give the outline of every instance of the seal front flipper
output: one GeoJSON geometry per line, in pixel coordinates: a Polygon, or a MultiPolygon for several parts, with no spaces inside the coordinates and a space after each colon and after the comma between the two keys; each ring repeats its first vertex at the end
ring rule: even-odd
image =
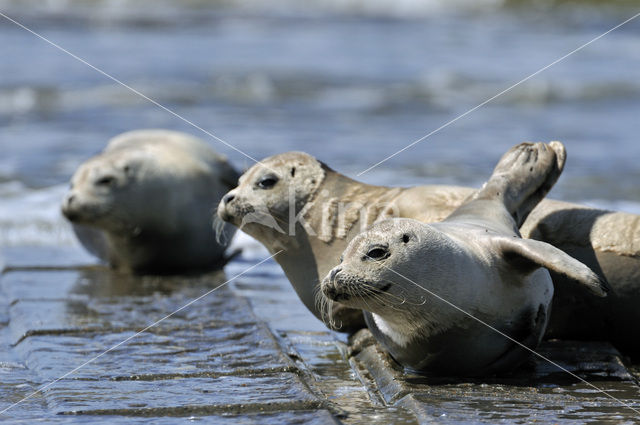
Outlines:
{"type": "Polygon", "coordinates": [[[549,270],[567,277],[587,287],[596,295],[603,297],[611,290],[607,281],[598,275],[585,265],[557,248],[547,243],[534,240],[504,237],[495,237],[492,244],[502,253],[509,263],[526,273],[531,272],[539,267],[543,267],[549,270]]]}

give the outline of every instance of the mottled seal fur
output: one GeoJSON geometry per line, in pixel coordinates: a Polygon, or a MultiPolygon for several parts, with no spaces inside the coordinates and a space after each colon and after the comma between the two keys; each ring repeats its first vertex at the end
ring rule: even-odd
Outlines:
{"type": "Polygon", "coordinates": [[[586,266],[549,244],[520,238],[514,217],[528,214],[555,182],[564,162],[563,146],[555,141],[550,144],[521,144],[510,150],[501,160],[488,182],[442,222],[429,224],[406,218],[393,218],[376,223],[351,241],[344,252],[341,264],[332,269],[322,282],[322,293],[332,300],[351,307],[365,309],[365,317],[371,332],[399,363],[412,370],[432,375],[469,376],[506,372],[518,366],[530,353],[514,340],[533,350],[540,341],[546,328],[553,291],[552,281],[546,267],[578,281],[598,295],[604,296],[608,290],[607,284],[586,266]]]}
{"type": "Polygon", "coordinates": [[[223,156],[218,154],[202,141],[186,134],[164,130],[138,130],[119,135],[110,141],[104,151],[81,165],[71,179],[71,187],[62,204],[62,213],[73,223],[76,234],[86,248],[118,270],[140,273],[181,273],[213,268],[222,264],[226,243],[236,229],[227,225],[219,230],[226,240],[221,243],[217,243],[212,221],[212,213],[223,194],[236,184],[238,175],[223,156]]]}

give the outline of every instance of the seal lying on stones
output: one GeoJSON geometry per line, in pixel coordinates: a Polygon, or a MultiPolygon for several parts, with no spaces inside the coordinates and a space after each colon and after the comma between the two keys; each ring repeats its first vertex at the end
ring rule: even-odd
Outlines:
{"type": "MultiPolygon", "coordinates": [[[[215,152],[201,140],[183,133],[163,130],[138,130],[119,135],[110,141],[103,152],[82,164],[71,179],[71,187],[62,204],[62,212],[74,225],[74,229],[82,244],[91,252],[117,269],[139,273],[177,273],[213,268],[222,264],[226,243],[217,243],[212,221],[211,213],[225,192],[235,185],[238,175],[224,157],[215,152]]],[[[224,229],[219,229],[229,240],[235,229],[226,224],[224,229]]]]}
{"type": "MultiPolygon", "coordinates": [[[[253,166],[240,178],[239,185],[224,197],[218,208],[219,217],[234,224],[259,241],[272,253],[284,249],[276,258],[302,301],[315,316],[321,319],[321,311],[314,301],[320,281],[339,261],[339,257],[353,237],[375,221],[391,217],[413,218],[425,222],[441,221],[475,191],[471,188],[437,185],[402,188],[374,186],[355,181],[335,171],[308,154],[297,152],[289,152],[270,157],[253,166]]],[[[598,298],[562,276],[551,271],[556,290],[552,317],[548,328],[551,336],[612,341],[621,351],[640,353],[640,327],[633,325],[639,319],[640,288],[640,215],[601,210],[566,202],[544,199],[527,217],[517,216],[523,237],[547,242],[570,254],[607,279],[614,290],[606,299],[598,298]]],[[[360,310],[339,306],[333,310],[330,322],[340,325],[339,331],[350,332],[365,326],[360,310]]]]}
{"type": "Polygon", "coordinates": [[[488,182],[442,222],[429,224],[406,218],[393,218],[376,223],[353,239],[345,250],[341,264],[332,269],[322,283],[322,293],[332,300],[351,307],[365,309],[365,319],[374,336],[400,364],[413,370],[432,375],[471,376],[509,371],[526,359],[529,352],[512,340],[534,349],[540,341],[546,328],[553,291],[552,281],[547,268],[576,280],[598,295],[605,296],[608,285],[586,266],[549,244],[520,238],[513,211],[521,211],[526,215],[557,180],[557,160],[564,161],[562,145],[552,141],[548,146],[542,143],[518,145],[503,156],[488,182]],[[511,340],[495,330],[510,336],[511,340]]]}

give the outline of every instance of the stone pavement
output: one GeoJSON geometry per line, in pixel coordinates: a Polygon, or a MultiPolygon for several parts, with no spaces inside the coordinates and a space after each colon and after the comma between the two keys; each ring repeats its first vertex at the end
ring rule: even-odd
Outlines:
{"type": "MultiPolygon", "coordinates": [[[[274,262],[265,263],[106,353],[99,355],[254,264],[240,259],[229,264],[224,272],[184,277],[133,277],[116,274],[101,266],[91,266],[92,260],[77,251],[46,248],[14,248],[4,251],[4,271],[0,278],[0,411],[54,380],[60,379],[36,395],[0,415],[0,421],[11,423],[78,423],[136,423],[151,420],[155,423],[173,423],[187,420],[202,423],[267,423],[343,424],[523,422],[580,423],[590,421],[631,424],[640,418],[631,410],[542,360],[535,360],[512,376],[481,381],[449,382],[404,374],[363,330],[347,341],[345,336],[327,331],[301,304],[274,262]],[[63,376],[97,355],[97,359],[67,376],[63,376]]],[[[634,376],[625,367],[618,352],[606,343],[548,342],[540,352],[626,403],[640,408],[640,392],[634,376]]]]}

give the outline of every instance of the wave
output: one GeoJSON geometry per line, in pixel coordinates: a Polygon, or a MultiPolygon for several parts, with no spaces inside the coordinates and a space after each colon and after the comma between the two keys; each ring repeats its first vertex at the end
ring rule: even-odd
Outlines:
{"type": "MultiPolygon", "coordinates": [[[[163,80],[159,83],[129,81],[130,85],[157,101],[170,105],[202,105],[214,102],[261,106],[288,105],[307,106],[316,110],[352,110],[378,114],[405,110],[409,107],[434,109],[440,111],[452,111],[473,100],[480,101],[493,96],[505,88],[504,82],[482,80],[454,72],[433,72],[415,80],[403,81],[379,81],[372,79],[353,80],[347,77],[331,77],[312,75],[287,75],[256,72],[243,75],[237,72],[217,75],[208,83],[201,84],[177,80],[163,80]]],[[[45,116],[84,110],[88,108],[114,108],[146,106],[149,102],[114,83],[87,87],[63,88],[52,86],[0,86],[0,117],[33,114],[45,116]]],[[[538,78],[534,81],[526,82],[493,102],[502,105],[547,105],[574,102],[582,103],[640,98],[640,82],[626,80],[590,81],[551,80],[538,78]]]]}
{"type": "Polygon", "coordinates": [[[507,0],[309,0],[302,2],[298,0],[198,0],[185,1],[173,0],[97,0],[90,2],[83,0],[49,0],[45,2],[37,0],[0,0],[0,5],[6,13],[21,13],[21,16],[33,19],[47,19],[51,22],[67,22],[80,19],[90,19],[92,24],[120,24],[140,26],[172,26],[189,24],[222,15],[232,14],[257,15],[276,17],[332,15],[361,16],[369,17],[414,18],[453,12],[467,12],[490,11],[505,6],[507,0]]]}
{"type": "MultiPolygon", "coordinates": [[[[92,25],[123,25],[143,27],[163,27],[184,26],[208,22],[212,19],[239,14],[251,16],[272,17],[317,17],[321,16],[374,17],[405,19],[414,19],[453,13],[475,14],[480,12],[491,13],[503,8],[522,8],[532,11],[560,8],[571,2],[563,0],[532,1],[528,0],[328,0],[193,0],[186,1],[176,0],[96,0],[89,2],[81,0],[0,0],[3,11],[12,14],[18,13],[23,17],[61,23],[80,20],[90,20],[92,25]]],[[[603,8],[634,6],[631,0],[615,0],[605,3],[592,0],[580,2],[579,7],[583,12],[586,7],[602,9],[603,8]]]]}
{"type": "Polygon", "coordinates": [[[62,216],[59,208],[60,202],[67,189],[66,185],[59,185],[42,189],[32,189],[16,181],[0,183],[0,197],[2,201],[0,205],[0,247],[23,246],[78,246],[77,242],[70,225],[62,216]]]}

